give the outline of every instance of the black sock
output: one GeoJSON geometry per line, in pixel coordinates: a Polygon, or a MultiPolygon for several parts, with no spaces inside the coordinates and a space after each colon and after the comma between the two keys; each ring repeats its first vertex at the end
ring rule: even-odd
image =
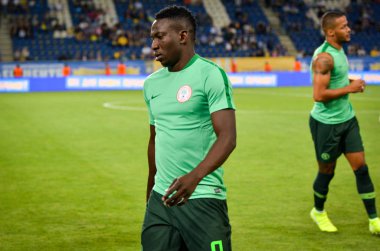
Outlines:
{"type": "Polygon", "coordinates": [[[369,173],[367,165],[365,165],[354,171],[356,177],[357,189],[359,194],[363,201],[365,208],[370,219],[378,217],[377,216],[375,200],[375,193],[373,184],[369,175],[369,173]]]}
{"type": "Polygon", "coordinates": [[[324,204],[327,198],[328,189],[330,181],[331,181],[334,176],[334,172],[333,174],[326,174],[318,172],[318,173],[313,185],[314,195],[314,207],[318,210],[322,212],[324,208],[324,204]]]}

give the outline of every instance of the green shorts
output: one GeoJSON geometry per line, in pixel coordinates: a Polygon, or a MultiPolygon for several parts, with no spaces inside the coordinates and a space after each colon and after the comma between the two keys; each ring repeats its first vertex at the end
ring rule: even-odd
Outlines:
{"type": "Polygon", "coordinates": [[[328,163],[336,161],[339,156],[343,153],[360,152],[364,151],[364,149],[360,133],[359,125],[356,116],[345,122],[337,124],[325,124],[320,122],[316,120],[310,116],[309,123],[312,136],[314,143],[316,155],[317,159],[322,162],[328,163]]]}
{"type": "Polygon", "coordinates": [[[227,204],[225,200],[213,199],[212,198],[192,199],[182,206],[176,206],[169,208],[163,205],[160,194],[153,191],[150,196],[147,206],[141,237],[142,251],[231,251],[231,227],[229,222],[227,204]]]}

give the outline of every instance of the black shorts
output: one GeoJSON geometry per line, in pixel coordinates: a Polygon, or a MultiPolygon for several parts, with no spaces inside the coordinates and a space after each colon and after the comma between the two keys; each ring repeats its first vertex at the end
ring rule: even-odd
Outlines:
{"type": "Polygon", "coordinates": [[[359,125],[356,116],[345,122],[337,124],[325,124],[318,121],[310,116],[309,123],[310,128],[312,136],[314,143],[316,155],[317,159],[322,162],[328,163],[336,161],[339,156],[343,153],[360,152],[364,151],[364,149],[360,133],[359,125]]]}
{"type": "Polygon", "coordinates": [[[192,199],[182,206],[165,207],[161,199],[162,195],[158,194],[157,192],[153,191],[150,196],[147,207],[141,236],[142,250],[145,251],[231,251],[231,227],[229,222],[227,204],[225,200],[213,199],[212,198],[192,199]]]}

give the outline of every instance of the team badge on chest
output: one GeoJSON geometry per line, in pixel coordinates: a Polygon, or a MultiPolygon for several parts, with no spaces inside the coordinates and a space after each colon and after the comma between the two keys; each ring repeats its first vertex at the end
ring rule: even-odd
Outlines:
{"type": "Polygon", "coordinates": [[[178,90],[177,95],[177,100],[181,103],[183,103],[187,101],[191,98],[192,92],[192,90],[190,86],[186,85],[183,86],[178,90]]]}

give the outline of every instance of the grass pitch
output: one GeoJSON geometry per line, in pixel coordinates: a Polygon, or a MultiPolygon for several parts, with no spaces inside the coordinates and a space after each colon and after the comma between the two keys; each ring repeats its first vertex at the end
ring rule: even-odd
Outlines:
{"type": "MultiPolygon", "coordinates": [[[[140,91],[88,92],[0,94],[0,250],[140,250],[140,231],[145,208],[145,193],[147,173],[146,153],[149,129],[148,118],[140,91]]],[[[225,179],[228,189],[228,199],[234,250],[380,250],[379,238],[369,235],[368,221],[361,201],[357,195],[354,176],[344,157],[339,160],[335,178],[332,182],[326,209],[339,230],[336,234],[321,233],[308,216],[313,204],[312,185],[317,170],[311,138],[308,127],[308,114],[312,106],[312,88],[257,88],[253,89],[234,89],[234,96],[237,107],[238,146],[225,165],[225,179]]],[[[350,95],[359,120],[366,149],[366,157],[376,189],[380,190],[380,87],[369,86],[364,94],[350,95]]]]}

